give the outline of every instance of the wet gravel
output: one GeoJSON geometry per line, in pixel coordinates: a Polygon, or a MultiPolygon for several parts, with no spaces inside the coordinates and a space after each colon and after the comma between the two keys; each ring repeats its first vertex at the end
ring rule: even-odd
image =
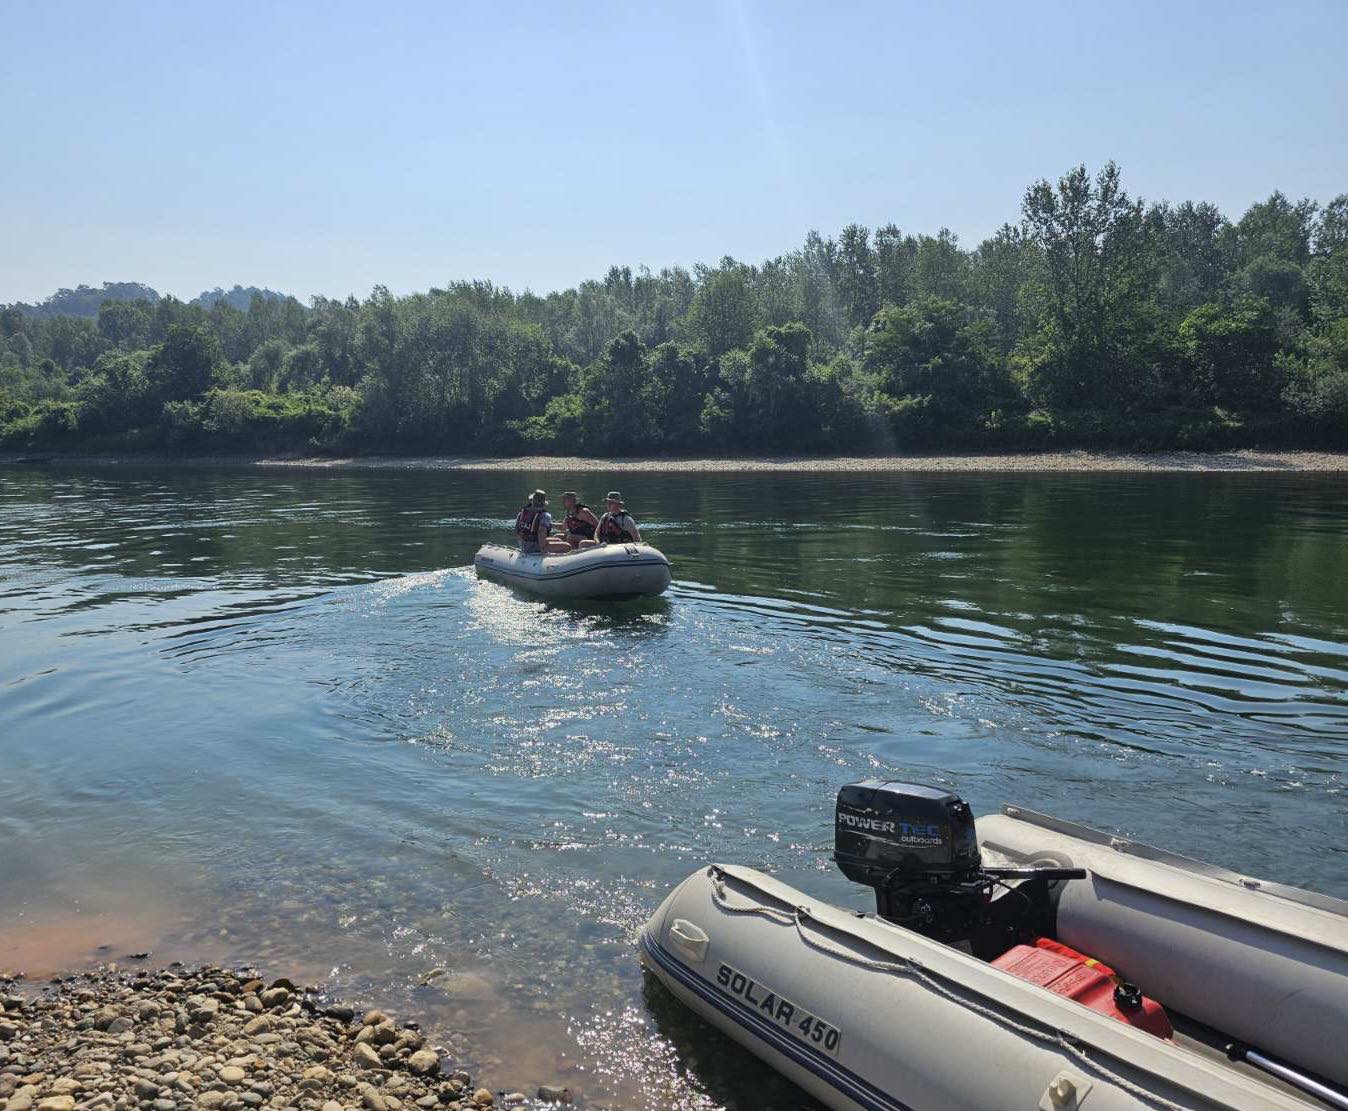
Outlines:
{"type": "Polygon", "coordinates": [[[544,1086],[533,1093],[480,1086],[453,1062],[444,1046],[429,1044],[415,1022],[400,1021],[376,1008],[362,1012],[285,978],[265,979],[248,970],[173,965],[157,971],[127,971],[111,965],[37,986],[19,981],[0,981],[0,1104],[4,1111],[237,1111],[272,1108],[305,1111],[468,1111],[491,1107],[553,1106],[572,1102],[568,1089],[544,1086]]]}

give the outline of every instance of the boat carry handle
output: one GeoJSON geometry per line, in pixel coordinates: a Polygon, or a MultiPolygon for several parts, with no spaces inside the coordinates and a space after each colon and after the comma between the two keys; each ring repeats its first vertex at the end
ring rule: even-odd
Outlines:
{"type": "Polygon", "coordinates": [[[670,927],[669,938],[685,955],[700,964],[705,958],[710,939],[708,934],[694,923],[686,919],[679,918],[674,920],[670,927]]]}

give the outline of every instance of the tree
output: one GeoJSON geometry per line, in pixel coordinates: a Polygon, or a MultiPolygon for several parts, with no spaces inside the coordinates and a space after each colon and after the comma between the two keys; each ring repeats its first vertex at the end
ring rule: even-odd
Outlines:
{"type": "Polygon", "coordinates": [[[246,366],[246,380],[248,385],[255,389],[272,390],[277,388],[281,374],[281,370],[287,355],[287,348],[282,340],[272,339],[262,343],[253,351],[246,366]]]}
{"type": "Polygon", "coordinates": [[[1348,316],[1336,320],[1307,339],[1303,351],[1280,356],[1281,367],[1288,378],[1285,398],[1294,417],[1304,426],[1316,432],[1329,434],[1338,446],[1348,446],[1348,316]]]}
{"type": "Polygon", "coordinates": [[[1276,314],[1267,299],[1242,295],[1229,304],[1206,304],[1192,311],[1181,324],[1179,334],[1184,353],[1193,373],[1194,391],[1197,399],[1211,401],[1226,408],[1245,412],[1264,411],[1277,404],[1283,386],[1282,372],[1277,362],[1279,331],[1276,314]]]}
{"type": "Polygon", "coordinates": [[[1308,276],[1313,320],[1323,325],[1348,315],[1348,193],[1337,197],[1325,207],[1316,228],[1313,254],[1308,270],[1308,276]]]}
{"type": "Polygon", "coordinates": [[[599,282],[582,282],[575,297],[575,320],[572,339],[574,357],[585,364],[597,359],[610,340],[630,324],[629,318],[611,292],[599,282]]]}
{"type": "Polygon", "coordinates": [[[1297,347],[1279,354],[1279,362],[1287,380],[1284,398],[1292,415],[1302,426],[1318,434],[1331,436],[1337,445],[1348,443],[1348,195],[1339,195],[1324,208],[1316,227],[1311,261],[1307,270],[1312,328],[1299,334],[1297,347]]]}
{"type": "Polygon", "coordinates": [[[924,298],[906,306],[890,306],[880,311],[865,337],[864,363],[888,403],[899,445],[934,442],[946,437],[967,443],[983,429],[990,411],[1007,404],[1011,391],[997,354],[995,326],[988,317],[955,302],[936,298],[924,298]]]}
{"type": "Polygon", "coordinates": [[[587,450],[621,453],[649,450],[655,427],[649,399],[645,361],[646,349],[634,332],[629,330],[611,340],[602,357],[581,371],[579,391],[583,407],[581,422],[582,443],[587,450]]]}
{"type": "Polygon", "coordinates": [[[221,369],[224,361],[216,337],[200,325],[176,324],[170,327],[165,340],[152,354],[147,370],[156,391],[164,401],[189,400],[200,397],[213,385],[217,371],[221,369]]]}
{"type": "Polygon", "coordinates": [[[100,304],[97,315],[97,328],[100,335],[109,343],[124,350],[143,349],[149,345],[151,334],[153,303],[144,299],[132,301],[108,300],[100,304]]]}
{"type": "Polygon", "coordinates": [[[879,307],[879,290],[876,261],[869,240],[869,231],[856,223],[844,227],[839,239],[836,267],[838,296],[851,326],[862,326],[868,323],[879,307]]]}
{"type": "Polygon", "coordinates": [[[1275,192],[1265,201],[1253,205],[1237,223],[1226,230],[1224,244],[1232,273],[1231,286],[1234,291],[1265,298],[1276,307],[1302,317],[1307,309],[1305,270],[1311,258],[1312,229],[1317,206],[1309,199],[1293,203],[1280,192],[1275,192]]]}
{"type": "MultiPolygon", "coordinates": [[[[306,333],[310,342],[317,347],[323,364],[332,380],[338,384],[351,385],[358,379],[357,340],[361,305],[352,297],[344,301],[319,297],[314,299],[307,323],[306,333]]],[[[269,340],[262,343],[283,342],[279,340],[269,340]]]]}
{"type": "Polygon", "coordinates": [[[713,379],[706,359],[696,352],[685,349],[672,342],[667,342],[649,352],[646,359],[645,371],[649,378],[648,404],[655,415],[654,444],[672,451],[690,451],[701,439],[700,419],[704,397],[713,379]]]}
{"type": "Polygon", "coordinates": [[[790,261],[798,276],[801,304],[800,320],[810,331],[817,345],[832,350],[844,341],[849,325],[838,294],[838,249],[834,241],[822,237],[814,230],[807,234],[804,248],[790,261]]]}
{"type": "Polygon", "coordinates": [[[13,354],[16,365],[22,368],[26,369],[32,364],[34,356],[32,344],[28,336],[21,331],[9,337],[7,342],[8,350],[13,354]]]}
{"type": "Polygon", "coordinates": [[[1156,206],[1147,214],[1158,255],[1157,274],[1157,298],[1161,304],[1172,311],[1187,312],[1201,304],[1217,300],[1223,289],[1226,276],[1226,261],[1223,250],[1223,240],[1230,234],[1229,225],[1216,207],[1207,203],[1186,202],[1176,206],[1165,204],[1156,206]]]}
{"type": "Polygon", "coordinates": [[[974,254],[969,282],[975,303],[990,310],[996,323],[1001,355],[1004,359],[1014,351],[1020,339],[1025,321],[1022,302],[1023,292],[1039,261],[1035,248],[1019,227],[1004,225],[995,235],[982,243],[974,254]]]}
{"type": "Polygon", "coordinates": [[[798,322],[759,331],[749,349],[747,372],[743,377],[737,408],[742,411],[742,424],[752,443],[769,449],[785,447],[803,438],[815,424],[808,372],[812,335],[806,326],[798,322]]]}
{"type": "Polygon", "coordinates": [[[913,296],[918,297],[932,297],[949,300],[963,300],[967,298],[970,269],[970,260],[959,248],[957,237],[945,227],[935,236],[918,236],[913,261],[913,296]]]}
{"type": "Polygon", "coordinates": [[[904,236],[895,224],[887,224],[877,229],[874,242],[874,251],[876,262],[878,299],[881,304],[905,305],[912,295],[912,275],[916,250],[915,240],[904,236]]]}
{"type": "Polygon", "coordinates": [[[702,276],[690,309],[687,327],[688,335],[713,358],[749,344],[757,327],[758,312],[749,282],[749,269],[731,259],[724,259],[719,269],[708,271],[702,276]]]}
{"type": "Polygon", "coordinates": [[[316,344],[306,343],[290,349],[284,357],[279,376],[278,384],[286,389],[301,390],[309,386],[317,384],[326,379],[326,369],[321,352],[316,344]]]}
{"type": "Polygon", "coordinates": [[[163,398],[148,372],[149,358],[147,352],[125,353],[107,353],[99,359],[92,374],[87,376],[78,386],[76,392],[84,417],[83,424],[87,432],[94,434],[121,433],[154,425],[159,418],[163,404],[163,398]]]}
{"type": "Polygon", "coordinates": [[[1025,233],[1041,254],[1041,265],[1027,292],[1039,323],[1025,350],[1032,392],[1040,403],[1056,409],[1095,406],[1128,407],[1144,395],[1149,385],[1147,335],[1154,324],[1148,277],[1148,234],[1142,202],[1129,197],[1122,187],[1120,170],[1110,161],[1092,181],[1084,166],[1077,166],[1054,185],[1042,180],[1028,190],[1023,205],[1025,233]]]}

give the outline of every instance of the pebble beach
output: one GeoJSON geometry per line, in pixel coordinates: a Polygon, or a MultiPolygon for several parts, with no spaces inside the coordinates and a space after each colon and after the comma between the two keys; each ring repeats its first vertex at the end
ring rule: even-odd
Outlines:
{"type": "Polygon", "coordinates": [[[1276,452],[1246,450],[1229,452],[1107,453],[1070,451],[1021,454],[965,455],[753,458],[602,458],[559,456],[529,456],[506,458],[463,458],[441,457],[399,458],[359,457],[325,459],[259,460],[260,463],[321,468],[487,471],[530,471],[702,473],[779,472],[789,473],[982,472],[1148,472],[1287,471],[1348,472],[1348,453],[1294,451],[1276,452]]]}
{"type": "Polygon", "coordinates": [[[821,457],[712,458],[541,456],[257,456],[33,455],[0,454],[0,465],[48,463],[99,465],[170,463],[175,465],[281,467],[320,470],[641,472],[646,473],[1004,473],[1295,472],[1348,473],[1348,453],[1316,451],[1269,451],[1248,449],[1222,452],[1105,452],[1071,451],[996,454],[821,457]]]}
{"type": "Polygon", "coordinates": [[[531,1092],[484,1088],[453,1063],[444,1047],[429,1043],[414,1021],[400,1021],[375,1008],[361,1012],[284,978],[266,979],[247,969],[169,967],[129,971],[110,965],[36,985],[20,980],[0,981],[0,1102],[3,1111],[262,1111],[269,1108],[302,1111],[470,1111],[493,1107],[554,1106],[571,1102],[571,1093],[563,1087],[543,1087],[531,1092]]]}

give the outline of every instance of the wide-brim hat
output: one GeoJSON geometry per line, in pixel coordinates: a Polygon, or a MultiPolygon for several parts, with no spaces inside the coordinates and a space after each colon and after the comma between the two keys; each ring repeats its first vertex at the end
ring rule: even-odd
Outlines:
{"type": "Polygon", "coordinates": [[[534,505],[546,505],[548,500],[546,492],[542,490],[534,490],[529,496],[527,501],[534,505]]]}
{"type": "Polygon", "coordinates": [[[625,504],[621,493],[617,491],[609,491],[606,496],[605,501],[615,501],[621,505],[625,504]]]}

